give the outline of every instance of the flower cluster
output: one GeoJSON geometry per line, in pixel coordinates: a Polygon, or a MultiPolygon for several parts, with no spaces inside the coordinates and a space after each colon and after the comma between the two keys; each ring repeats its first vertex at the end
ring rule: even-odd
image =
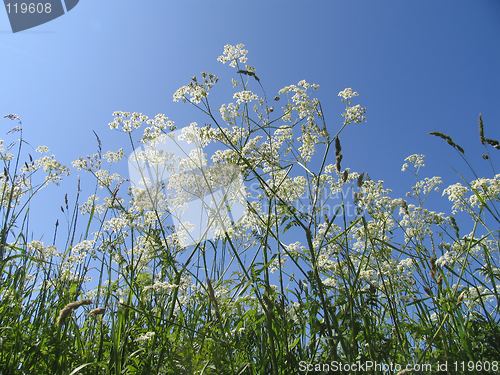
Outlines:
{"type": "Polygon", "coordinates": [[[207,97],[210,89],[217,83],[218,77],[210,73],[202,72],[203,83],[199,83],[196,76],[192,77],[191,82],[186,86],[180,87],[174,94],[172,99],[177,103],[180,99],[184,102],[188,101],[192,103],[197,104],[201,102],[201,100],[207,97]],[[190,95],[189,99],[185,96],[190,95]]]}
{"type": "Polygon", "coordinates": [[[218,57],[217,61],[222,62],[224,65],[227,61],[231,67],[237,67],[238,61],[242,63],[246,63],[247,59],[246,55],[248,51],[242,48],[245,46],[242,44],[235,45],[237,46],[225,45],[223,55],[218,57]]]}
{"type": "MultiPolygon", "coordinates": [[[[46,182],[52,182],[58,185],[64,175],[69,176],[69,168],[62,164],[56,160],[54,155],[48,156],[46,155],[35,161],[36,169],[42,168],[47,173],[46,178],[46,182]]],[[[44,152],[48,151],[48,148],[39,149],[36,150],[40,152],[44,152]]]]}
{"type": "Polygon", "coordinates": [[[363,121],[366,121],[366,117],[364,115],[366,108],[362,108],[360,105],[356,105],[352,106],[352,102],[349,99],[355,96],[359,96],[357,92],[353,92],[351,88],[347,88],[341,92],[337,95],[342,98],[341,100],[346,103],[346,111],[341,115],[345,118],[344,125],[352,123],[359,123],[363,121]]]}
{"type": "Polygon", "coordinates": [[[453,204],[453,215],[459,211],[468,211],[470,214],[475,215],[474,211],[474,207],[483,207],[490,202],[496,202],[500,201],[500,174],[496,174],[493,179],[481,178],[474,180],[470,183],[470,187],[473,193],[467,199],[466,195],[469,191],[469,188],[459,183],[451,185],[443,191],[443,196],[448,194],[448,198],[453,204]]]}
{"type": "Polygon", "coordinates": [[[119,125],[122,124],[121,131],[128,133],[130,133],[141,126],[143,122],[147,121],[147,116],[143,115],[140,113],[135,112],[131,114],[130,112],[115,111],[112,116],[116,116],[112,123],[109,123],[110,129],[119,129],[119,125]],[[127,117],[131,117],[128,120],[127,117]]]}
{"type": "Polygon", "coordinates": [[[418,173],[419,169],[423,167],[425,167],[424,160],[425,155],[418,154],[414,154],[409,156],[404,160],[405,162],[402,167],[401,171],[406,171],[408,167],[408,163],[413,163],[414,165],[414,174],[418,173]]]}
{"type": "Polygon", "coordinates": [[[100,169],[102,162],[101,157],[98,153],[91,155],[87,155],[85,159],[83,157],[79,157],[77,160],[72,162],[72,166],[78,170],[78,171],[83,170],[90,171],[88,172],[97,171],[100,169]]]}
{"type": "Polygon", "coordinates": [[[149,341],[155,336],[155,332],[147,332],[143,335],[140,335],[133,341],[138,342],[145,342],[149,341]]]}
{"type": "Polygon", "coordinates": [[[317,98],[309,99],[308,89],[312,89],[313,91],[318,89],[320,85],[307,83],[305,80],[301,80],[297,85],[293,85],[287,86],[279,90],[278,94],[287,94],[288,98],[288,104],[283,107],[284,112],[283,121],[291,121],[291,117],[292,111],[298,111],[298,120],[301,120],[307,117],[310,124],[313,122],[315,113],[319,113],[317,107],[319,102],[317,98]],[[294,94],[290,97],[290,93],[294,94]]]}
{"type": "Polygon", "coordinates": [[[254,94],[250,91],[243,91],[239,92],[236,92],[233,97],[235,99],[237,99],[237,103],[239,104],[244,103],[248,103],[252,101],[253,100],[257,100],[258,98],[258,96],[254,94]]]}

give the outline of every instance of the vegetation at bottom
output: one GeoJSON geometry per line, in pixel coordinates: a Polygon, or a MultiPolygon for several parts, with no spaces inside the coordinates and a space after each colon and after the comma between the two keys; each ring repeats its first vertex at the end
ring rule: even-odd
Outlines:
{"type": "MultiPolygon", "coordinates": [[[[499,142],[486,137],[481,115],[479,119],[479,141],[485,146],[484,163],[491,163],[492,176],[467,180],[457,173],[457,183],[439,191],[441,177],[425,177],[423,154],[406,157],[401,173],[413,174],[416,181],[404,198],[392,198],[383,181],[375,181],[366,173],[342,168],[341,132],[355,132],[365,119],[365,108],[352,102],[358,94],[348,88],[338,94],[345,107],[343,124],[326,124],[320,102],[309,95],[319,87],[304,81],[282,88],[274,98],[268,98],[256,69],[248,65],[244,45],[227,46],[219,60],[235,69],[233,102],[215,107],[208,99],[210,90],[217,90],[218,76],[206,72],[175,92],[173,99],[194,105],[208,120],[202,127],[193,122],[181,130],[162,113],[151,119],[140,113],[115,112],[110,127],[130,143],[128,158],[123,149],[103,153],[101,142],[96,135],[97,152],[72,162],[74,174],[81,173],[76,190],[66,194],[60,208],[68,222],[56,224],[54,233],[36,241],[34,228],[50,219],[30,211],[41,189],[53,189],[71,170],[56,160],[47,147],[30,148],[23,138],[21,119],[13,113],[4,117],[19,124],[10,131],[19,138],[8,145],[0,142],[0,157],[4,166],[0,179],[0,373],[7,374],[349,374],[500,373],[499,271],[499,211],[500,174],[494,174],[499,142]],[[454,204],[448,215],[427,206],[440,200],[454,204]],[[121,177],[115,170],[128,162],[129,176],[121,177]],[[96,185],[87,187],[91,176],[96,185]]],[[[457,151],[474,173],[463,149],[446,134],[432,132],[443,140],[443,155],[457,151]]]]}

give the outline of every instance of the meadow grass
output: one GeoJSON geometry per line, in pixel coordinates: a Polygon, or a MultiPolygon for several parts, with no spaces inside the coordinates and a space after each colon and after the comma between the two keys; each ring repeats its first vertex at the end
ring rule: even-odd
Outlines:
{"type": "MultiPolygon", "coordinates": [[[[21,125],[13,129],[20,140],[0,149],[5,171],[0,176],[1,203],[0,262],[0,370],[2,374],[350,374],[500,373],[500,335],[498,303],[500,216],[496,208],[500,190],[500,174],[493,177],[462,181],[443,190],[453,204],[453,214],[448,215],[428,209],[427,197],[439,194],[440,177],[423,178],[424,155],[410,155],[402,167],[417,180],[405,199],[393,199],[381,181],[374,181],[366,174],[343,169],[340,133],[363,123],[365,109],[351,102],[357,94],[348,88],[338,94],[346,106],[344,121],[335,132],[324,120],[319,102],[308,95],[318,87],[303,81],[280,90],[279,95],[269,102],[254,68],[245,64],[247,51],[241,46],[226,46],[220,61],[238,69],[233,85],[242,89],[234,95],[235,103],[225,104],[213,111],[207,95],[219,78],[206,72],[176,92],[173,99],[191,103],[208,116],[209,125],[199,127],[193,123],[183,131],[183,137],[203,149],[211,143],[217,145],[212,168],[203,168],[194,180],[188,172],[172,174],[168,182],[160,178],[170,159],[157,147],[176,126],[163,115],[150,119],[139,113],[116,112],[110,127],[124,133],[141,162],[144,186],[135,185],[113,172],[112,164],[124,160],[124,151],[102,153],[100,140],[97,153],[73,161],[73,167],[96,177],[95,194],[82,199],[80,184],[74,196],[67,195],[61,210],[69,217],[67,238],[49,245],[31,239],[30,203],[40,189],[60,181],[69,171],[41,146],[38,160],[23,152],[22,121],[15,115],[5,116],[21,125]],[[172,214],[193,196],[201,198],[211,187],[232,184],[226,180],[227,165],[236,166],[247,187],[234,201],[246,207],[240,220],[215,212],[214,234],[186,247],[186,233],[172,225],[172,214]],[[146,147],[139,149],[133,133],[146,123],[141,140],[146,147]],[[161,183],[177,191],[177,195],[168,197],[161,183]],[[249,90],[251,86],[263,93],[261,98],[249,90]]],[[[480,140],[486,148],[484,159],[491,160],[489,151],[499,143],[486,137],[480,116],[480,140]]],[[[435,132],[465,158],[463,151],[449,136],[435,132]]],[[[175,163],[196,162],[192,155],[175,163]]]]}

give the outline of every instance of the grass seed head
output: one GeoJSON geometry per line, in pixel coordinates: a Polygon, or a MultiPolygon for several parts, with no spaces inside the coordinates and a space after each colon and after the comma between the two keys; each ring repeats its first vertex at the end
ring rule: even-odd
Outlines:
{"type": "Polygon", "coordinates": [[[337,137],[339,136],[335,137],[335,154],[338,158],[338,156],[341,152],[341,146],[339,137],[337,137]]]}
{"type": "Polygon", "coordinates": [[[88,299],[82,299],[82,300],[69,303],[61,310],[57,320],[58,328],[61,329],[64,324],[66,320],[71,314],[71,313],[79,307],[83,305],[87,305],[92,304],[92,300],[88,299]]]}
{"type": "Polygon", "coordinates": [[[460,295],[458,298],[456,306],[457,307],[461,304],[465,296],[466,292],[466,290],[464,290],[460,295]]]}
{"type": "Polygon", "coordinates": [[[347,183],[346,182],[348,178],[348,170],[346,169],[343,173],[343,179],[342,177],[343,183],[347,183]]]}
{"type": "Polygon", "coordinates": [[[102,307],[100,308],[96,308],[90,311],[89,314],[91,316],[102,315],[104,314],[106,309],[102,307]]]}
{"type": "Polygon", "coordinates": [[[357,185],[360,189],[362,187],[363,183],[364,176],[364,172],[362,172],[359,176],[357,180],[357,185]]]}
{"type": "Polygon", "coordinates": [[[484,127],[482,119],[482,116],[480,112],[479,119],[479,131],[481,144],[485,144],[484,127]]]}

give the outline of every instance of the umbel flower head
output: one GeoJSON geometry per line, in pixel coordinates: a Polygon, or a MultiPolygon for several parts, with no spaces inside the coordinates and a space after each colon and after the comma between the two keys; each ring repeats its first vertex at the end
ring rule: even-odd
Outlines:
{"type": "Polygon", "coordinates": [[[64,324],[66,320],[72,312],[82,305],[88,305],[92,304],[92,300],[88,299],[84,299],[82,300],[73,302],[68,304],[61,310],[57,320],[59,330],[60,329],[61,329],[64,324]]]}

